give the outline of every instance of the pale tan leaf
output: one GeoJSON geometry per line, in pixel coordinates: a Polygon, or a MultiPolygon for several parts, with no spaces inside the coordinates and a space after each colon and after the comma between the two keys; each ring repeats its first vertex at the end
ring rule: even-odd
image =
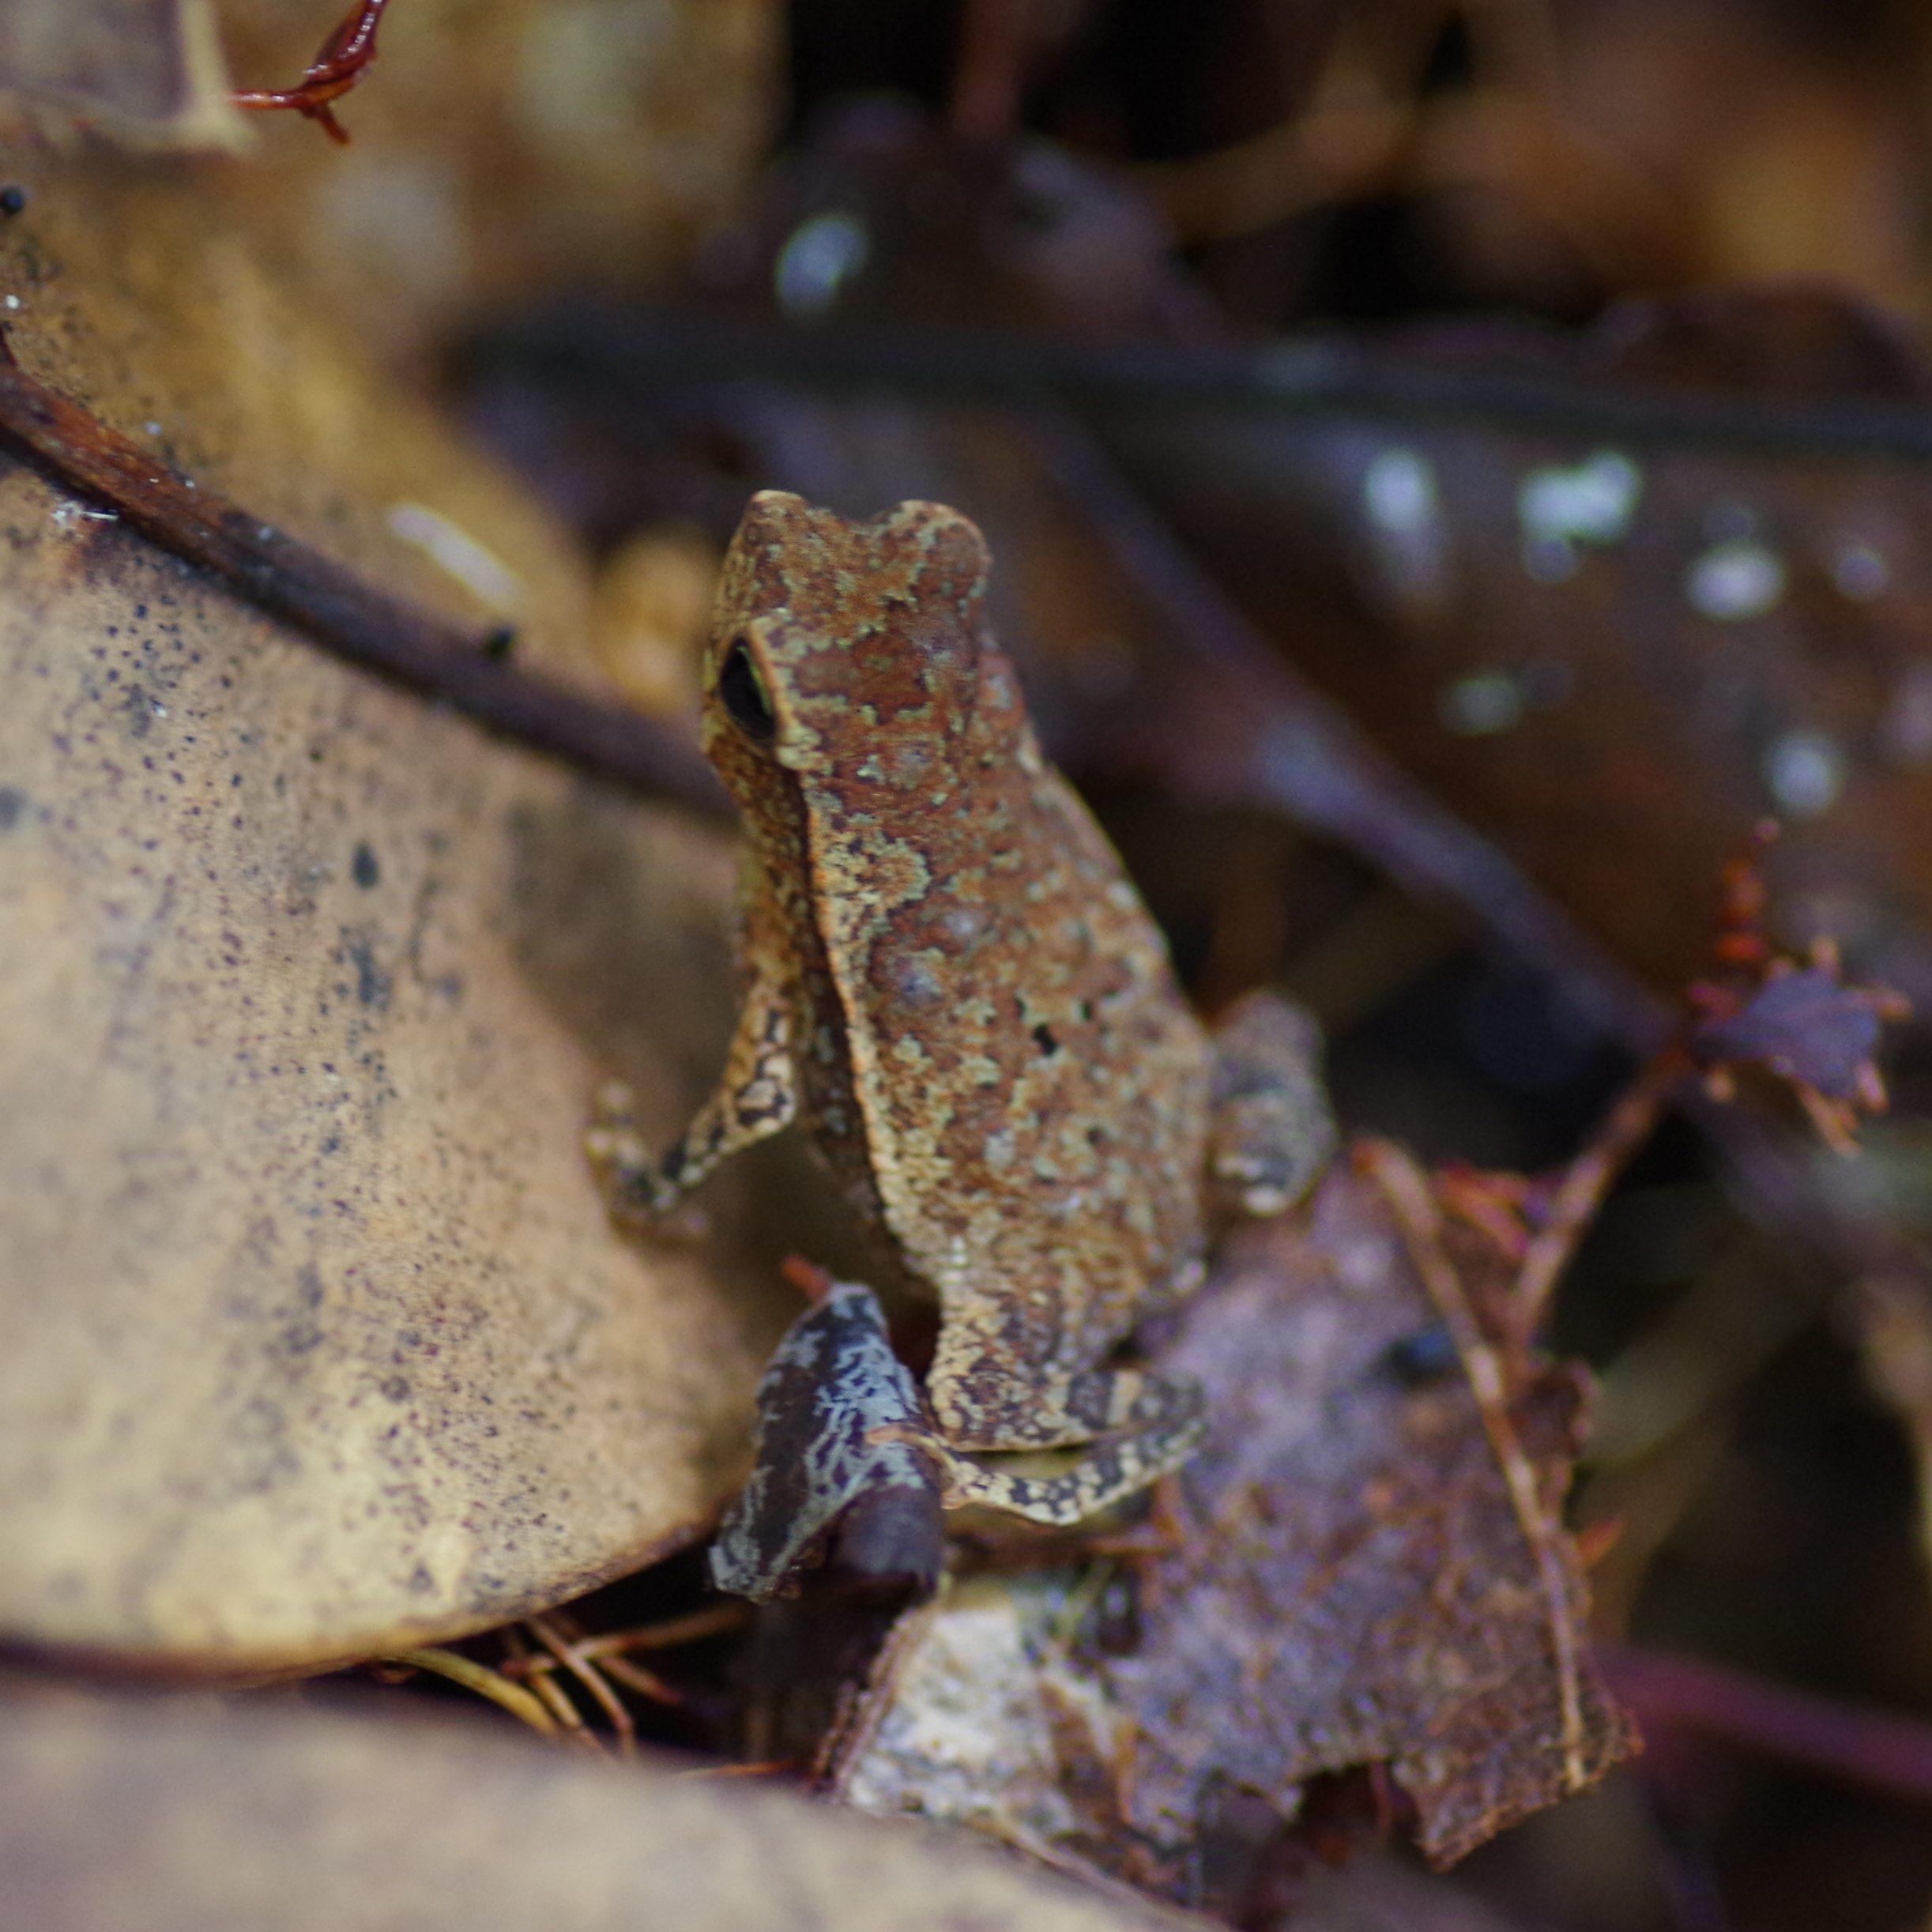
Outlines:
{"type": "Polygon", "coordinates": [[[250,1932],[607,1932],[674,1926],[681,1932],[781,1932],[805,1926],[851,1932],[1146,1932],[1203,1923],[1079,1888],[928,1832],[853,1817],[775,1790],[667,1775],[668,1760],[619,1769],[465,1724],[367,1720],[319,1710],[219,1708],[73,1700],[14,1703],[0,1727],[0,1919],[47,1932],[100,1932],[137,1923],[149,1932],[247,1927],[250,1932]]]}
{"type": "Polygon", "coordinates": [[[228,99],[228,85],[209,0],[0,0],[0,100],[58,130],[81,126],[107,131],[131,145],[154,148],[237,149],[247,141],[243,117],[228,99]]]}
{"type": "MultiPolygon", "coordinates": [[[[277,1670],[428,1640],[545,1606],[695,1532],[734,1481],[756,1366],[779,1321],[705,1250],[633,1250],[610,1230],[579,1146],[589,1092],[613,1068],[638,1085],[650,1130],[670,1132],[712,1068],[729,1016],[727,836],[594,787],[341,665],[23,469],[0,476],[0,1315],[9,1340],[0,1367],[0,1627],[10,1638],[182,1670],[277,1670]]],[[[190,183],[43,160],[27,214],[0,234],[0,281],[20,360],[177,465],[390,587],[475,623],[505,598],[530,654],[567,669],[563,635],[587,608],[581,567],[537,514],[477,459],[363,378],[281,299],[190,183]],[[479,586],[397,528],[401,504],[416,505],[495,562],[499,576],[479,586]]]]}

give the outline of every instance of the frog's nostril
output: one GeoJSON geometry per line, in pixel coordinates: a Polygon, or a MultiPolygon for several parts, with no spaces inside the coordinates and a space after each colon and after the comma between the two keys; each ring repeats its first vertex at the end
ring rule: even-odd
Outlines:
{"type": "Polygon", "coordinates": [[[769,743],[775,735],[776,720],[763,680],[745,638],[739,638],[731,644],[719,673],[717,694],[729,714],[748,736],[759,744],[769,743]]]}

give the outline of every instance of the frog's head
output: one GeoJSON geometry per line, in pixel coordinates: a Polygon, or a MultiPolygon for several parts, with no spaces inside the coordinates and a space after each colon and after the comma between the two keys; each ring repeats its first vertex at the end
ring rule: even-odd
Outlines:
{"type": "Polygon", "coordinates": [[[752,499],[726,559],[704,669],[704,748],[742,804],[754,812],[769,799],[778,767],[816,788],[868,796],[873,809],[891,811],[888,793],[930,794],[963,778],[968,766],[1012,755],[1025,725],[1011,668],[985,631],[983,610],[989,553],[977,527],[956,510],[911,500],[871,522],[853,524],[785,492],[764,491],[752,499]]]}

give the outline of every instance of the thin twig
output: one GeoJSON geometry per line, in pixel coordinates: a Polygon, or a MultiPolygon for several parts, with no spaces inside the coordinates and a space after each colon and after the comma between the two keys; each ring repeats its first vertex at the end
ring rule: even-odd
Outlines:
{"type": "Polygon", "coordinates": [[[1369,1140],[1358,1147],[1356,1160],[1380,1188],[1395,1215],[1407,1255],[1453,1342],[1476,1401],[1481,1421],[1538,1574],[1557,1671],[1565,1789],[1580,1791],[1588,1783],[1581,1689],[1581,1649],[1572,1611],[1569,1580],[1560,1547],[1561,1532],[1543,1501],[1534,1467],[1522,1448],[1509,1413],[1508,1380],[1501,1359],[1475,1320],[1459,1276],[1441,1245],[1440,1215],[1426,1176],[1407,1154],[1391,1143],[1369,1140]]]}
{"type": "Polygon", "coordinates": [[[618,1756],[629,1758],[636,1753],[635,1728],[627,1710],[596,1667],[579,1653],[575,1636],[552,1618],[537,1614],[525,1620],[527,1625],[555,1658],[582,1683],[602,1710],[616,1736],[618,1756]]]}
{"type": "Polygon", "coordinates": [[[494,1701],[539,1732],[547,1735],[555,1735],[559,1727],[545,1704],[528,1689],[482,1664],[451,1651],[438,1648],[420,1648],[387,1653],[376,1661],[437,1674],[494,1701]]]}
{"type": "Polygon", "coordinates": [[[1618,1175],[1649,1135],[1690,1068],[1681,1046],[1674,1039],[1654,1054],[1626,1087],[1587,1144],[1565,1168],[1543,1218],[1525,1250],[1512,1290],[1510,1303],[1518,1336],[1526,1343],[1538,1327],[1561,1273],[1618,1175]]]}
{"type": "Polygon", "coordinates": [[[558,1727],[573,1744],[602,1756],[602,1746],[557,1678],[558,1660],[548,1654],[533,1655],[519,1631],[513,1627],[501,1633],[509,1655],[505,1660],[505,1671],[514,1670],[524,1678],[556,1720],[558,1727]]]}
{"type": "Polygon", "coordinates": [[[597,1667],[601,1673],[655,1703],[676,1708],[685,1700],[677,1690],[654,1674],[620,1655],[599,1659],[597,1667]]]}
{"type": "Polygon", "coordinates": [[[680,1646],[743,1627],[751,1618],[750,1606],[741,1602],[723,1602],[676,1618],[584,1638],[578,1646],[581,1655],[600,1661],[633,1649],[653,1649],[680,1646]]]}
{"type": "Polygon", "coordinates": [[[620,705],[600,703],[490,655],[488,635],[468,632],[382,593],[356,574],[232,503],[168,469],[157,458],[10,361],[0,362],[0,446],[21,457],[62,489],[104,506],[156,545],[215,577],[243,599],[351,662],[450,705],[500,735],[651,795],[718,813],[727,809],[723,791],[696,751],[652,721],[620,705]]]}

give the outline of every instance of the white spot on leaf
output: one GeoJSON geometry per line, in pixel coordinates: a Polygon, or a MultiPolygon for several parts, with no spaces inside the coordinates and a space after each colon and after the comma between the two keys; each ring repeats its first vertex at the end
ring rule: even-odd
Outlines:
{"type": "Polygon", "coordinates": [[[499,609],[514,608],[518,599],[518,579],[492,552],[453,522],[426,505],[404,500],[391,505],[387,520],[392,534],[419,548],[484,604],[499,609]]]}
{"type": "Polygon", "coordinates": [[[811,217],[793,231],[779,252],[774,269],[774,288],[778,302],[787,314],[802,320],[816,320],[830,311],[845,284],[865,266],[871,248],[865,226],[854,214],[834,209],[811,217]]]}
{"type": "Polygon", "coordinates": [[[1795,818],[1816,818],[1830,809],[1842,794],[1847,775],[1846,759],[1836,740],[1825,732],[1798,728],[1781,734],[1767,747],[1763,763],[1764,781],[1779,809],[1795,818]]]}
{"type": "Polygon", "coordinates": [[[1517,679],[1504,671],[1486,671],[1471,674],[1448,685],[1438,702],[1438,714],[1445,728],[1461,736],[1491,735],[1508,730],[1520,721],[1526,709],[1526,696],[1517,679]]]}
{"type": "Polygon", "coordinates": [[[1698,613],[1716,621],[1742,621],[1765,615],[1781,601],[1786,582],[1785,567],[1775,552],[1754,537],[1738,537],[1717,542],[1694,560],[1685,577],[1685,595],[1698,613]]]}
{"type": "Polygon", "coordinates": [[[1882,594],[1890,583],[1890,567],[1882,555],[1867,544],[1855,543],[1841,548],[1832,563],[1832,578],[1836,587],[1846,597],[1859,601],[1869,601],[1882,594]]]}
{"type": "Polygon", "coordinates": [[[1574,570],[1577,544],[1614,544],[1626,535],[1642,492],[1642,473],[1634,461],[1621,452],[1606,449],[1595,453],[1574,467],[1547,466],[1528,472],[1519,487],[1517,506],[1526,569],[1542,581],[1554,581],[1574,570]]]}

